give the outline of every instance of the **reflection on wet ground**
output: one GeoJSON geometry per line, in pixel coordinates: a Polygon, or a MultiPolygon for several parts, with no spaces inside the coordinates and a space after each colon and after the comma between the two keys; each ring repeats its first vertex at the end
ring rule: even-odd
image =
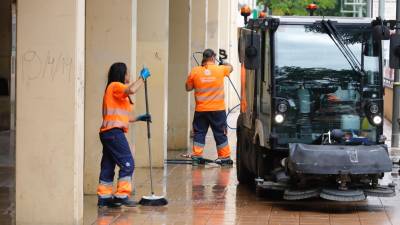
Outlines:
{"type": "MultiPolygon", "coordinates": [[[[120,225],[131,224],[247,224],[280,224],[284,225],[299,224],[322,224],[335,224],[339,225],[350,224],[375,225],[387,224],[400,225],[400,197],[386,198],[369,197],[364,201],[348,203],[335,202],[319,199],[292,202],[280,200],[276,194],[270,193],[263,193],[261,197],[256,195],[251,187],[237,185],[235,168],[223,168],[213,165],[194,167],[187,165],[168,165],[165,170],[156,169],[157,193],[165,193],[169,201],[169,205],[165,207],[144,207],[97,210],[95,196],[86,196],[85,201],[85,224],[116,224],[120,225]]],[[[149,189],[147,177],[147,170],[137,169],[136,173],[137,177],[135,199],[139,199],[142,195],[147,194],[149,189]]],[[[400,184],[399,179],[395,178],[395,183],[400,184]]]]}
{"type": "MultiPolygon", "coordinates": [[[[253,187],[242,186],[237,183],[235,166],[226,168],[211,164],[204,166],[178,165],[169,165],[164,169],[155,169],[156,194],[165,194],[170,203],[164,207],[144,207],[98,210],[96,206],[97,201],[96,196],[85,196],[85,224],[109,224],[120,225],[143,224],[163,224],[172,225],[194,224],[211,225],[234,224],[306,225],[400,225],[400,196],[389,198],[368,197],[365,201],[346,203],[336,202],[320,199],[315,199],[291,202],[281,200],[276,193],[263,193],[256,195],[253,187]]],[[[148,170],[139,167],[135,172],[134,184],[135,188],[134,199],[139,200],[141,196],[149,194],[148,170]]],[[[215,147],[210,132],[207,137],[207,144],[205,153],[208,158],[216,158],[215,147]]],[[[400,186],[397,170],[385,175],[384,183],[393,181],[400,186]]],[[[231,147],[236,145],[235,135],[232,130],[229,134],[231,147]]],[[[179,158],[180,152],[169,152],[169,158],[179,158]]],[[[394,150],[393,154],[398,155],[399,151],[394,150]]],[[[399,186],[396,186],[397,192],[399,192],[399,186]]],[[[235,147],[233,147],[233,156],[235,152],[235,147]]]]}

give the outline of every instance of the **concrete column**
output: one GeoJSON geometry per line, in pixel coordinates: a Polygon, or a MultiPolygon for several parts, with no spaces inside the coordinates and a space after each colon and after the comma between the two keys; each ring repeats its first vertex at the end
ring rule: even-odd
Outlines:
{"type": "MultiPolygon", "coordinates": [[[[230,25],[231,17],[231,7],[230,9],[231,4],[231,0],[219,0],[215,2],[219,2],[220,6],[218,9],[218,24],[221,24],[218,26],[219,32],[218,30],[219,36],[219,47],[226,50],[228,54],[229,53],[230,37],[230,32],[231,26],[230,25]]],[[[230,54],[227,55],[230,56],[230,54]]]]}
{"type": "MultiPolygon", "coordinates": [[[[150,112],[152,116],[153,123],[151,125],[153,162],[153,166],[159,167],[163,166],[167,151],[167,134],[168,78],[168,61],[169,27],[169,0],[138,0],[137,16],[138,20],[137,27],[137,71],[140,71],[143,65],[147,66],[150,70],[152,75],[148,80],[150,112]]],[[[148,153],[146,123],[137,123],[135,133],[136,155],[136,166],[148,166],[148,153]]],[[[140,90],[136,97],[136,112],[141,113],[145,112],[144,90],[140,90]]]]}
{"type": "Polygon", "coordinates": [[[83,163],[84,141],[84,62],[85,18],[85,0],[19,0],[17,6],[17,75],[16,153],[16,225],[45,225],[56,224],[61,225],[82,224],[83,212],[83,163]]]}
{"type": "MultiPolygon", "coordinates": [[[[196,52],[203,52],[206,47],[207,37],[207,6],[208,0],[190,0],[190,53],[190,68],[197,66],[197,62],[194,59],[192,54],[196,52]]],[[[189,116],[187,125],[189,128],[189,130],[192,130],[192,124],[195,107],[194,95],[192,90],[189,95],[189,116]]],[[[194,54],[200,64],[201,62],[202,54],[194,54]]],[[[187,138],[187,146],[191,146],[191,140],[189,136],[187,138]]]]}
{"type": "MultiPolygon", "coordinates": [[[[190,23],[190,47],[191,67],[197,66],[196,62],[192,56],[193,53],[198,52],[202,52],[206,48],[207,36],[207,4],[209,0],[191,0],[190,23]]],[[[189,113],[188,126],[188,130],[192,130],[192,123],[195,107],[194,95],[192,91],[189,95],[189,113]]],[[[195,54],[195,56],[200,64],[202,59],[202,54],[195,54]]],[[[190,139],[188,136],[188,140],[190,143],[190,139]]]]}
{"type": "Polygon", "coordinates": [[[207,9],[207,40],[206,44],[207,48],[210,48],[217,52],[219,48],[220,44],[220,29],[219,29],[221,24],[219,15],[220,15],[221,0],[208,0],[207,9]]]}
{"type": "MultiPolygon", "coordinates": [[[[238,0],[220,0],[219,15],[219,19],[218,23],[220,24],[219,29],[219,48],[225,49],[228,55],[227,61],[231,63],[235,70],[231,73],[230,77],[235,86],[238,91],[240,90],[240,78],[239,74],[240,68],[238,58],[238,27],[236,19],[237,19],[239,14],[238,9],[238,0]]],[[[226,104],[227,109],[230,109],[234,107],[239,104],[239,100],[230,82],[226,78],[225,82],[226,104]]]]}
{"type": "MultiPolygon", "coordinates": [[[[219,7],[218,14],[218,24],[221,24],[218,26],[219,30],[219,46],[218,48],[226,50],[228,57],[227,62],[231,62],[231,50],[230,46],[231,42],[231,34],[230,32],[231,28],[230,24],[231,18],[231,14],[230,10],[231,0],[219,0],[221,6],[219,7]]],[[[235,96],[231,95],[231,91],[233,92],[231,85],[228,80],[226,80],[225,85],[225,94],[226,98],[225,101],[227,109],[231,108],[230,100],[235,96]]],[[[215,50],[218,51],[218,49],[215,50]]]]}
{"type": "MultiPolygon", "coordinates": [[[[132,78],[135,76],[136,66],[135,58],[136,44],[136,1],[126,0],[86,0],[86,56],[85,109],[85,151],[84,190],[85,194],[95,194],[98,181],[102,151],[102,147],[98,134],[102,119],[102,100],[107,81],[107,74],[111,65],[116,62],[125,62],[130,70],[132,78]]],[[[129,132],[127,136],[130,143],[133,143],[133,132],[129,132]]]]}
{"type": "Polygon", "coordinates": [[[189,72],[190,54],[190,39],[189,41],[190,33],[189,27],[190,25],[190,0],[174,0],[169,2],[170,6],[169,19],[169,49],[168,88],[168,149],[171,150],[185,149],[189,146],[188,139],[188,134],[187,121],[189,110],[189,103],[188,94],[185,89],[184,85],[189,72]]]}
{"type": "MultiPolygon", "coordinates": [[[[191,10],[190,14],[191,19],[190,23],[191,37],[191,48],[190,53],[198,52],[202,52],[206,48],[207,34],[207,4],[208,0],[191,0],[191,10]]],[[[191,67],[197,66],[195,60],[191,57],[191,67]]],[[[198,60],[201,64],[201,54],[196,54],[198,60]]]]}

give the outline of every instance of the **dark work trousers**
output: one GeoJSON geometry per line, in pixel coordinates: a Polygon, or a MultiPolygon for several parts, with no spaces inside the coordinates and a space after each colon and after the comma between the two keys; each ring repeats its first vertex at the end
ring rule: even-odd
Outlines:
{"type": "Polygon", "coordinates": [[[118,128],[115,128],[110,130],[100,133],[100,139],[102,143],[103,147],[103,153],[101,163],[100,182],[108,183],[113,182],[114,176],[114,170],[116,165],[118,165],[120,169],[119,172],[119,179],[131,179],[135,166],[133,157],[128,143],[123,130],[118,128]]]}
{"type": "Polygon", "coordinates": [[[201,156],[202,152],[205,145],[205,140],[208,129],[210,125],[216,142],[218,153],[218,157],[225,158],[230,156],[230,151],[228,143],[227,132],[227,127],[226,118],[227,118],[225,110],[221,111],[214,111],[200,112],[196,111],[194,115],[193,124],[193,130],[194,134],[193,141],[193,152],[196,157],[196,155],[201,156]]]}

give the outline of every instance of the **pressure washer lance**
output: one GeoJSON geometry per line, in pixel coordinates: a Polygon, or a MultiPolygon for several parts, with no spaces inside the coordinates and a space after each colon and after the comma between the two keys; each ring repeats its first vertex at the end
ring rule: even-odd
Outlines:
{"type": "MultiPolygon", "coordinates": [[[[151,145],[150,121],[147,121],[147,130],[148,146],[150,173],[150,177],[151,195],[147,196],[143,196],[139,202],[139,204],[146,206],[163,206],[168,204],[168,202],[164,196],[156,196],[154,193],[153,185],[152,166],[151,145]]],[[[148,93],[147,82],[147,78],[145,81],[144,79],[145,91],[145,100],[146,114],[149,114],[148,93]]],[[[148,71],[144,71],[150,73],[148,70],[144,68],[142,69],[148,71]]]]}

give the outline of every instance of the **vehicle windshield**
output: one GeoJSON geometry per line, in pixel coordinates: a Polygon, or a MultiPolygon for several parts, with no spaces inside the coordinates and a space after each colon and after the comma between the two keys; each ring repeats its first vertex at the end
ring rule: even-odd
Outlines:
{"type": "Polygon", "coordinates": [[[290,106],[286,114],[285,122],[276,126],[274,131],[278,137],[278,144],[299,143],[314,143],[322,134],[335,129],[341,129],[348,135],[358,138],[367,138],[372,142],[376,142],[377,128],[369,123],[361,103],[362,98],[378,99],[382,97],[380,92],[381,80],[379,70],[379,56],[373,56],[372,33],[368,25],[364,25],[364,29],[354,25],[336,25],[339,34],[360,62],[365,72],[365,77],[354,71],[349,63],[332,40],[320,25],[281,25],[276,32],[275,39],[275,75],[276,81],[275,90],[276,96],[287,100],[290,106]]]}

